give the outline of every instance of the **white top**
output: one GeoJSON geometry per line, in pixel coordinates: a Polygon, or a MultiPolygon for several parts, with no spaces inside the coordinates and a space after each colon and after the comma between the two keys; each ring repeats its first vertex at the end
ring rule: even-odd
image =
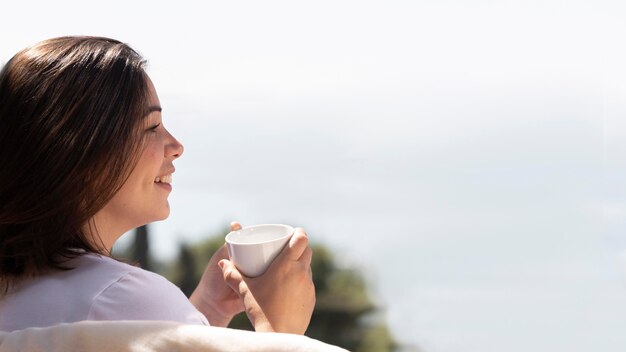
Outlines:
{"type": "Polygon", "coordinates": [[[72,266],[76,269],[64,271],[58,271],[21,282],[5,296],[0,298],[0,331],[12,331],[32,327],[43,327],[85,320],[166,320],[190,324],[209,325],[207,319],[189,301],[179,288],[160,275],[120,262],[108,257],[94,254],[86,254],[69,261],[65,266],[72,266]]]}

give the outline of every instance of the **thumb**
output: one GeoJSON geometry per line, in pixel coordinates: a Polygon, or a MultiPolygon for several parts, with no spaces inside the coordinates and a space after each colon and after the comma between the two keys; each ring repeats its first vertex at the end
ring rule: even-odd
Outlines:
{"type": "Polygon", "coordinates": [[[221,268],[223,276],[224,281],[230,288],[236,292],[239,292],[239,285],[243,279],[241,274],[232,262],[226,259],[218,261],[218,266],[221,268]]]}

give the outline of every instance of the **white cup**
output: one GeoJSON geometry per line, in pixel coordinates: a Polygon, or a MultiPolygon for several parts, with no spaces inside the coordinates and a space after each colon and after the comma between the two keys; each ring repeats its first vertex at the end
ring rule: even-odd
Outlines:
{"type": "Polygon", "coordinates": [[[264,224],[245,227],[239,230],[230,232],[225,238],[230,258],[241,273],[249,277],[254,277],[259,276],[264,273],[272,262],[285,246],[295,231],[292,226],[277,224],[264,224]]]}

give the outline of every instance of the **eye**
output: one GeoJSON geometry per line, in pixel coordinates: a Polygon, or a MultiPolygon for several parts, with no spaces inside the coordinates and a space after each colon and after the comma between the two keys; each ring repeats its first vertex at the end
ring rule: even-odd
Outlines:
{"type": "Polygon", "coordinates": [[[148,131],[155,131],[161,124],[162,123],[157,123],[157,124],[149,128],[148,127],[148,131]]]}

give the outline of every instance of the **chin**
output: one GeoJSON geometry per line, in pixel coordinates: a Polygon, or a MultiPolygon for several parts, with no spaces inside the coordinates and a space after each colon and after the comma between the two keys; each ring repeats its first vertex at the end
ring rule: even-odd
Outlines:
{"type": "Polygon", "coordinates": [[[160,221],[164,220],[168,218],[170,214],[170,210],[169,203],[155,218],[153,221],[160,221]]]}

